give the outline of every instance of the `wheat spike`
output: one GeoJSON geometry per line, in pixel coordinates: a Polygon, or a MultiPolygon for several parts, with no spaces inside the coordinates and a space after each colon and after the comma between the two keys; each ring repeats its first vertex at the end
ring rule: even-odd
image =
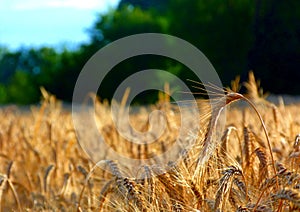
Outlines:
{"type": "Polygon", "coordinates": [[[296,135],[294,144],[293,145],[294,151],[297,151],[295,152],[300,151],[300,147],[299,149],[300,145],[300,134],[299,134],[297,135],[296,135]]]}
{"type": "Polygon", "coordinates": [[[286,200],[292,203],[296,208],[300,209],[300,195],[299,191],[292,189],[283,189],[277,192],[277,193],[273,195],[273,197],[275,200],[278,199],[286,200]]]}
{"type": "Polygon", "coordinates": [[[112,186],[116,181],[116,179],[112,179],[103,186],[100,192],[99,199],[99,210],[101,211],[103,207],[103,205],[105,201],[106,197],[109,193],[113,191],[113,187],[112,186]]]}
{"type": "Polygon", "coordinates": [[[45,172],[44,179],[43,177],[44,183],[44,191],[46,194],[49,188],[50,183],[50,179],[49,176],[51,171],[53,170],[54,166],[55,165],[51,165],[49,166],[48,166],[45,172]]]}
{"type": "Polygon", "coordinates": [[[254,151],[255,153],[259,159],[260,163],[259,168],[259,181],[258,181],[259,183],[262,182],[263,178],[269,177],[268,176],[268,168],[267,164],[268,166],[267,156],[265,150],[261,148],[258,148],[254,151]]]}
{"type": "Polygon", "coordinates": [[[242,175],[242,172],[238,167],[234,166],[230,166],[223,172],[223,176],[222,177],[220,180],[220,185],[217,192],[215,199],[215,203],[214,208],[215,211],[220,208],[222,212],[223,210],[224,212],[224,207],[225,207],[228,196],[231,191],[233,179],[234,179],[234,176],[238,175],[242,175]]]}

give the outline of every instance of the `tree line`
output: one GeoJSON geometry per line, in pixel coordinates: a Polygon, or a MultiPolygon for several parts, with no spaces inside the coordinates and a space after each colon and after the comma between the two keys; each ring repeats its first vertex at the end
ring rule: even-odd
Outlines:
{"type": "MultiPolygon", "coordinates": [[[[260,0],[227,0],[223,1],[215,0],[206,1],[202,0],[166,0],[162,1],[152,0],[121,0],[117,8],[99,16],[89,31],[90,41],[79,45],[78,49],[72,50],[68,49],[58,50],[50,47],[30,48],[22,48],[12,51],[4,47],[0,47],[0,103],[13,103],[28,104],[38,102],[40,98],[39,88],[42,86],[62,100],[71,101],[74,86],[77,78],[83,66],[94,53],[112,41],[131,34],[153,32],[170,34],[181,38],[193,44],[203,52],[214,66],[225,86],[238,74],[245,78],[249,70],[253,70],[256,76],[261,79],[264,89],[276,93],[300,94],[299,72],[300,62],[300,1],[260,0]]],[[[183,80],[196,78],[191,71],[178,62],[167,58],[156,56],[138,56],[124,61],[117,65],[106,77],[101,86],[100,98],[110,99],[118,85],[127,77],[140,70],[155,68],[166,70],[177,75],[183,80]]],[[[155,100],[156,94],[151,92],[147,94],[149,102],[155,100]]]]}

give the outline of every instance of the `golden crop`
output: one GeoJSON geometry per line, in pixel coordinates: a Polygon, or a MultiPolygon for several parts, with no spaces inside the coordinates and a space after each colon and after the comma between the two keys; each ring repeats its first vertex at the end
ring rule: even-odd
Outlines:
{"type": "MultiPolygon", "coordinates": [[[[43,91],[44,99],[40,107],[32,107],[30,111],[25,111],[15,107],[5,107],[0,110],[0,207],[2,211],[20,210],[26,211],[300,211],[300,205],[300,122],[299,105],[285,105],[282,101],[275,105],[263,99],[254,76],[250,72],[249,80],[245,85],[248,92],[244,95],[238,94],[238,82],[233,83],[232,88],[226,92],[224,105],[220,104],[215,111],[211,111],[205,101],[198,101],[201,108],[200,117],[193,117],[193,121],[199,121],[201,127],[197,136],[189,135],[187,130],[185,142],[197,138],[195,142],[181,153],[182,158],[177,161],[171,161],[167,164],[169,171],[161,175],[162,166],[149,166],[137,167],[140,178],[130,177],[124,163],[107,158],[97,163],[105,168],[100,168],[87,156],[78,143],[72,120],[71,112],[64,109],[54,97],[43,91]],[[226,124],[224,132],[217,132],[218,112],[226,108],[226,124]],[[247,103],[243,105],[235,105],[243,100],[247,103]]],[[[175,106],[171,104],[168,97],[161,95],[158,103],[152,107],[164,111],[167,122],[167,128],[157,142],[147,145],[130,144],[126,139],[120,136],[111,119],[107,103],[98,101],[95,102],[97,124],[99,129],[114,150],[130,157],[140,159],[148,158],[165,150],[173,144],[178,136],[178,127],[180,123],[180,116],[175,106]]],[[[142,110],[131,117],[132,126],[139,131],[148,131],[147,112],[142,110]]],[[[219,100],[216,95],[216,105],[219,100]]]]}

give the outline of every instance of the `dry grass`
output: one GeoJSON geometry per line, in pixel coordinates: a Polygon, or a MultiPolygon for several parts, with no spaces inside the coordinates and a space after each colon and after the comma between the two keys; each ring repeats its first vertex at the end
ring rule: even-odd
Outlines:
{"type": "MultiPolygon", "coordinates": [[[[228,89],[222,100],[216,97],[212,111],[205,102],[200,102],[200,116],[188,121],[188,127],[193,128],[195,121],[200,123],[199,135],[191,135],[188,128],[181,141],[186,148],[180,152],[180,160],[168,162],[164,168],[157,165],[136,167],[136,171],[139,177],[135,177],[122,161],[111,160],[110,154],[97,152],[103,159],[96,164],[86,155],[79,145],[72,122],[71,113],[63,109],[56,99],[43,90],[44,100],[40,107],[32,107],[31,111],[25,112],[13,107],[0,109],[0,211],[162,211],[300,211],[300,126],[299,105],[274,105],[263,99],[261,90],[250,72],[249,80],[245,85],[249,93],[243,95],[237,93],[240,87],[238,77],[232,84],[232,90],[228,89]],[[226,125],[223,132],[219,132],[217,127],[221,113],[226,109],[226,125]],[[233,102],[245,100],[246,105],[236,107],[233,102]],[[164,174],[162,169],[167,167],[169,171],[164,174]]],[[[98,101],[95,103],[98,128],[114,150],[132,158],[145,159],[165,151],[176,142],[181,121],[176,107],[171,104],[168,96],[160,94],[160,100],[153,108],[163,110],[167,121],[166,129],[161,137],[154,143],[141,145],[131,143],[119,134],[111,119],[107,103],[98,101]]],[[[146,110],[142,110],[131,117],[132,126],[143,133],[149,129],[146,110]]],[[[124,97],[118,119],[121,130],[134,136],[134,132],[122,126],[122,109],[127,99],[124,97]]]]}

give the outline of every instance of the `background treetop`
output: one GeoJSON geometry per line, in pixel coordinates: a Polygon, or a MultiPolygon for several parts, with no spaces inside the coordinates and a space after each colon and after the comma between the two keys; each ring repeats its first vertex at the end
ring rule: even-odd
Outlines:
{"type": "MultiPolygon", "coordinates": [[[[199,0],[184,1],[180,0],[138,0],[121,0],[117,8],[104,14],[99,14],[93,25],[89,30],[90,42],[82,44],[76,49],[71,50],[64,48],[60,50],[48,47],[32,48],[21,48],[15,52],[4,47],[0,47],[0,103],[20,103],[27,104],[39,101],[41,86],[61,99],[70,101],[77,77],[85,63],[97,50],[111,42],[122,37],[138,33],[155,32],[174,35],[186,40],[194,45],[204,53],[215,67],[224,85],[228,85],[233,78],[237,75],[244,77],[249,70],[253,70],[256,76],[261,79],[264,89],[276,93],[300,94],[300,86],[298,82],[300,75],[299,69],[300,65],[300,1],[242,0],[233,1],[229,0],[223,1],[213,0],[209,1],[199,0]]],[[[183,80],[195,77],[188,69],[181,64],[170,59],[156,56],[140,56],[126,60],[119,64],[109,73],[101,86],[100,97],[110,99],[114,91],[120,82],[133,73],[145,69],[154,68],[166,70],[177,75],[183,80]]],[[[146,95],[149,101],[154,101],[157,94],[151,92],[146,95]]]]}

